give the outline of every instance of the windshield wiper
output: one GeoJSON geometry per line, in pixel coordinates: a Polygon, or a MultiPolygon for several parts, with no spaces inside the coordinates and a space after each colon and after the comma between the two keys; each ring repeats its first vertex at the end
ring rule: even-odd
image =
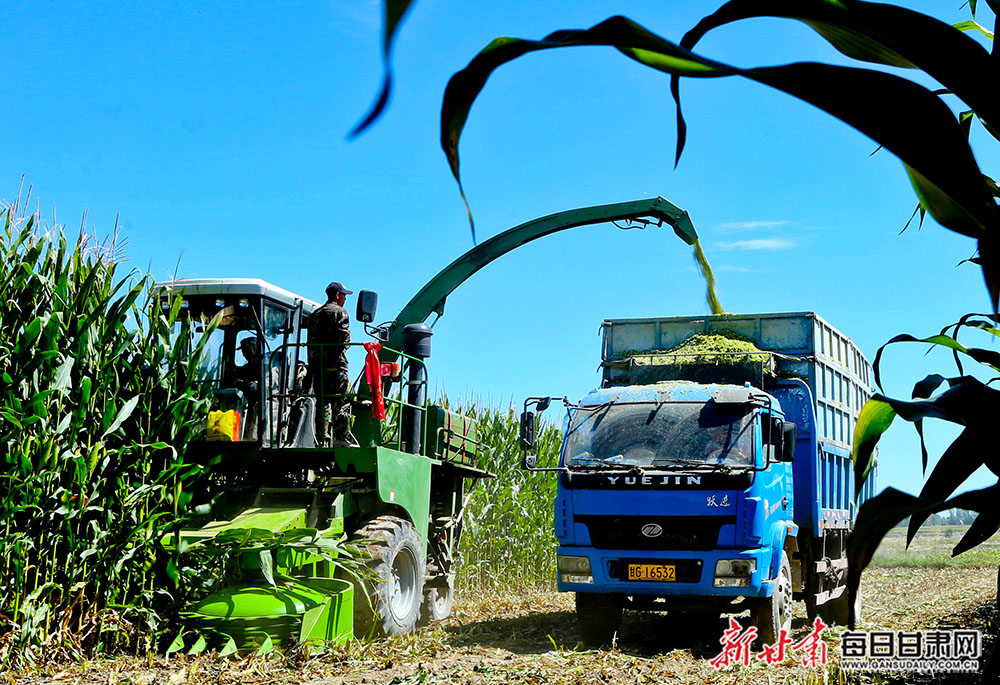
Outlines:
{"type": "Polygon", "coordinates": [[[715,464],[697,460],[686,459],[665,457],[656,457],[651,461],[651,465],[672,464],[677,464],[685,466],[704,467],[713,470],[719,470],[726,474],[732,473],[732,465],[724,463],[715,463],[715,464]]]}
{"type": "Polygon", "coordinates": [[[642,471],[641,466],[633,462],[624,460],[619,454],[615,456],[606,458],[586,457],[578,457],[570,460],[566,465],[569,469],[606,468],[621,468],[630,471],[642,471]]]}

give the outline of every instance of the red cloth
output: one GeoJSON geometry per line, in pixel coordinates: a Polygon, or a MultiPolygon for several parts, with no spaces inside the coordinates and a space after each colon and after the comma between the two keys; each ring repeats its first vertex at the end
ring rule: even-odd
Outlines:
{"type": "Polygon", "coordinates": [[[368,353],[365,362],[366,381],[372,393],[372,416],[383,422],[386,418],[386,414],[381,373],[381,367],[378,354],[381,348],[381,343],[375,342],[366,342],[362,344],[368,353]]]}

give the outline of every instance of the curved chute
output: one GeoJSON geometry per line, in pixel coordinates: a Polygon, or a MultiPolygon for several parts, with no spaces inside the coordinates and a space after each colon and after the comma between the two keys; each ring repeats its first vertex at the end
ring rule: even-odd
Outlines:
{"type": "MultiPolygon", "coordinates": [[[[445,301],[448,295],[470,277],[488,264],[514,249],[543,236],[571,228],[615,221],[636,220],[652,220],[658,225],[668,224],[685,243],[693,246],[699,238],[686,211],[674,205],[663,197],[653,198],[568,210],[537,218],[502,232],[463,254],[435,276],[407,303],[390,325],[385,346],[394,350],[402,350],[404,326],[424,322],[433,313],[443,315],[445,301]]],[[[383,361],[395,359],[395,354],[386,349],[382,356],[383,361]]]]}

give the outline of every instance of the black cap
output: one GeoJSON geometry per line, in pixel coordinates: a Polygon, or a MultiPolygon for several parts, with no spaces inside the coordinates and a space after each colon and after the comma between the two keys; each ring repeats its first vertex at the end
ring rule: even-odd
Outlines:
{"type": "Polygon", "coordinates": [[[335,293],[341,293],[347,295],[353,294],[353,291],[348,289],[339,282],[331,282],[326,289],[326,294],[329,296],[335,293]]]}

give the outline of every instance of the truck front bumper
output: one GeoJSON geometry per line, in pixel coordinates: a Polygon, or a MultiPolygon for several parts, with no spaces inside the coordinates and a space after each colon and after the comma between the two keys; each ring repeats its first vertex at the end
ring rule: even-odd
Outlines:
{"type": "Polygon", "coordinates": [[[586,582],[585,574],[557,572],[558,591],[671,597],[768,597],[774,592],[773,579],[768,578],[772,553],[770,547],[700,551],[601,550],[587,547],[559,546],[558,556],[585,557],[589,560],[591,582],[586,582]],[[754,560],[756,568],[749,576],[747,585],[740,587],[716,587],[715,574],[718,560],[754,560]],[[649,564],[674,566],[675,580],[627,580],[627,569],[630,564],[649,564]]]}

